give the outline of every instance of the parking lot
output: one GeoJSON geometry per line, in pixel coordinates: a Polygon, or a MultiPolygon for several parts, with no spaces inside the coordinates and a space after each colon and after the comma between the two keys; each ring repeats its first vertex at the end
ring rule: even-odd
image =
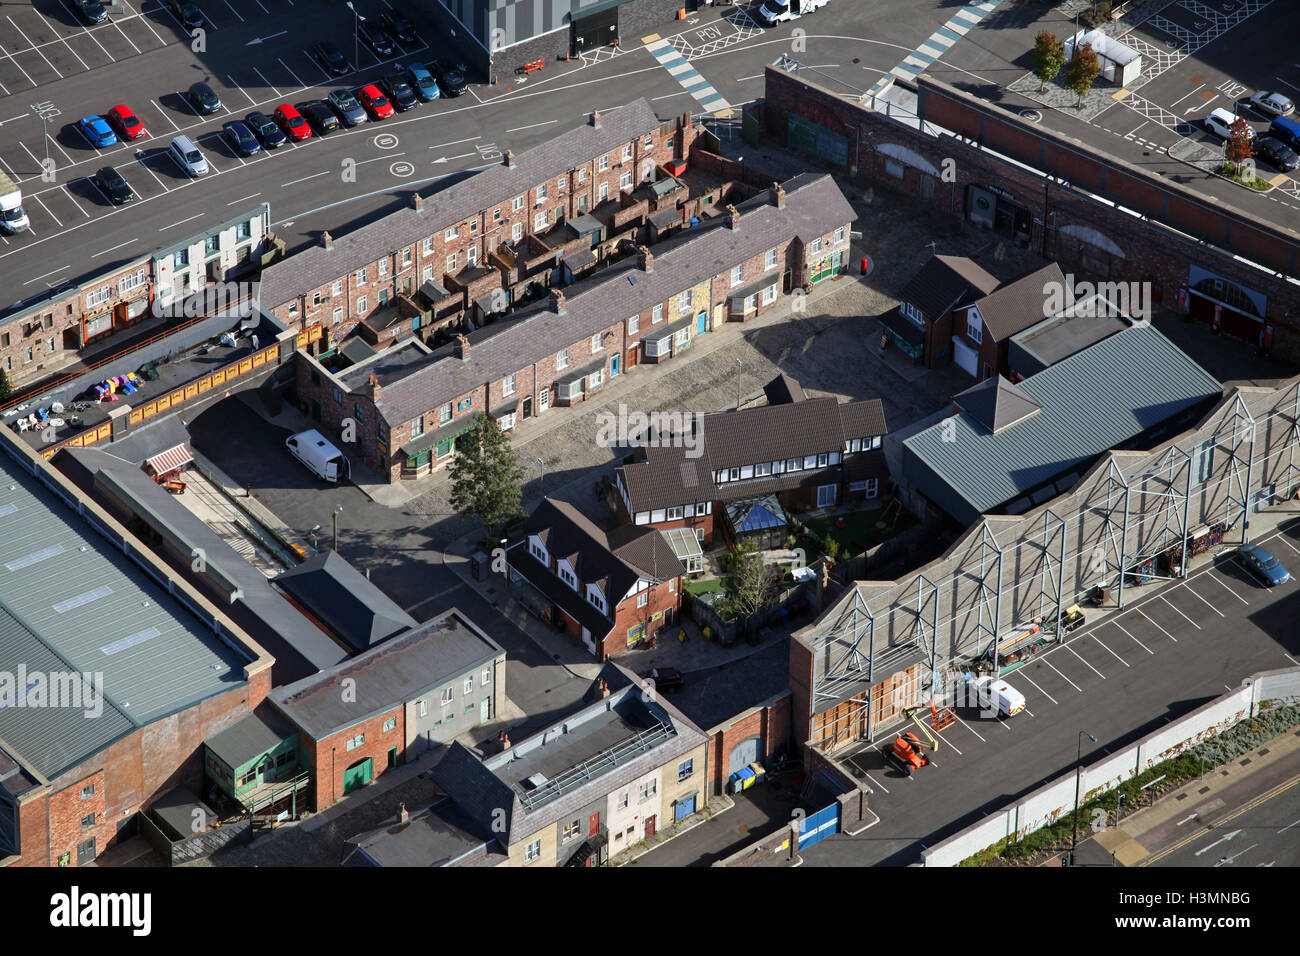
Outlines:
{"type": "MultiPolygon", "coordinates": [[[[837,834],[806,854],[806,862],[815,865],[906,865],[917,861],[921,850],[1072,768],[1080,731],[1097,737],[1096,745],[1084,740],[1084,764],[1098,760],[1216,697],[1254,672],[1300,665],[1300,634],[1293,625],[1300,613],[1300,585],[1294,580],[1267,591],[1252,578],[1230,548],[1183,581],[1157,588],[1156,583],[1125,593],[1130,607],[1075,632],[1064,645],[1051,648],[1005,678],[1026,697],[1027,709],[1013,718],[982,719],[974,709],[957,708],[959,721],[944,732],[932,763],[906,776],[886,765],[884,757],[896,733],[883,734],[877,742],[838,756],[874,792],[870,803],[882,822],[857,838],[837,834]]],[[[1283,563],[1300,569],[1300,523],[1293,518],[1287,527],[1260,539],[1283,563]]]]}

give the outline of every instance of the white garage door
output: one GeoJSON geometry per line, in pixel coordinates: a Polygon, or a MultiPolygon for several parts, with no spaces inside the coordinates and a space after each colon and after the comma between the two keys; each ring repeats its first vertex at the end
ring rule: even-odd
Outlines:
{"type": "Polygon", "coordinates": [[[953,338],[954,360],[957,365],[973,377],[977,376],[977,352],[962,340],[955,337],[953,338]]]}
{"type": "Polygon", "coordinates": [[[760,737],[751,737],[732,748],[729,759],[729,774],[733,774],[759,759],[760,737]]]}

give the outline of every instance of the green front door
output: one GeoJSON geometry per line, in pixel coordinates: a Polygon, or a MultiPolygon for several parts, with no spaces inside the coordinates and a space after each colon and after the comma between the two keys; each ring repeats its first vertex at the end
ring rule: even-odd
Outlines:
{"type": "Polygon", "coordinates": [[[344,774],[344,793],[346,794],[369,783],[373,778],[373,767],[372,758],[367,758],[347,768],[344,774]]]}

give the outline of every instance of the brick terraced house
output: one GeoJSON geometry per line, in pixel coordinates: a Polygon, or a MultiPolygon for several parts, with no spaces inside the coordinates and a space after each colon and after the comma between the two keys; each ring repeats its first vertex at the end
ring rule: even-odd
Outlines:
{"type": "Polygon", "coordinates": [[[807,398],[798,383],[782,374],[766,387],[770,405],[701,416],[688,442],[673,436],[659,436],[661,444],[638,447],[635,462],[616,468],[616,508],[621,521],[659,529],[690,528],[703,545],[711,544],[718,526],[733,544],[739,534],[770,531],[769,538],[784,537],[784,511],[832,507],[851,497],[876,498],[889,478],[882,445],[887,428],[880,399],[843,403],[834,398],[807,398]],[[751,525],[766,515],[780,522],[759,528],[751,525]],[[714,516],[725,515],[725,522],[719,525],[714,516]]]}
{"type": "Polygon", "coordinates": [[[696,337],[728,319],[742,320],[778,299],[782,292],[833,276],[847,249],[853,210],[831,177],[803,174],[746,200],[720,215],[562,290],[552,288],[550,297],[432,351],[420,340],[410,339],[336,374],[309,355],[297,353],[296,393],[299,403],[312,418],[337,435],[352,421],[361,460],[391,481],[422,475],[448,461],[456,439],[484,412],[506,427],[556,406],[569,406],[599,392],[609,380],[639,365],[663,362],[686,351],[696,337]]]}
{"type": "Polygon", "coordinates": [[[672,625],[680,610],[683,567],[662,535],[656,530],[624,526],[607,533],[567,503],[546,497],[521,528],[518,539],[506,548],[512,588],[517,598],[545,620],[564,627],[601,661],[654,636],[662,628],[672,625]]]}

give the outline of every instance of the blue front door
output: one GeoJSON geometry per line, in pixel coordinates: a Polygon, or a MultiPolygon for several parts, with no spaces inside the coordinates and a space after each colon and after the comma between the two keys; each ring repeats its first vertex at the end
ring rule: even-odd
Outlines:
{"type": "Polygon", "coordinates": [[[699,335],[706,332],[706,326],[707,318],[706,313],[702,311],[697,315],[697,325],[696,334],[699,335]]]}
{"type": "Polygon", "coordinates": [[[619,358],[618,354],[611,357],[610,366],[610,376],[613,377],[618,376],[620,372],[619,358]]]}

